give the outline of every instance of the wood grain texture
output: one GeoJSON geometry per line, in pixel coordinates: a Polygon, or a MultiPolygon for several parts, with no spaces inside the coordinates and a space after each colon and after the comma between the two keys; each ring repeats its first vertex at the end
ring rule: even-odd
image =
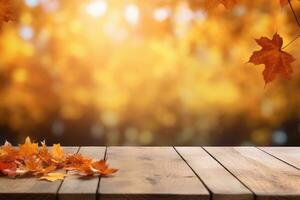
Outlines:
{"type": "Polygon", "coordinates": [[[209,199],[209,194],[205,187],[172,147],[108,147],[106,157],[108,161],[112,166],[121,169],[112,177],[102,178],[100,182],[99,194],[101,200],[111,200],[132,199],[136,200],[141,199],[145,200],[152,199],[158,200],[162,199],[167,200],[179,199],[190,200],[196,200],[209,199]]]}
{"type": "MultiPolygon", "coordinates": [[[[14,179],[9,178],[5,177],[0,177],[0,200],[56,200],[57,194],[57,192],[61,184],[61,181],[50,182],[42,181],[35,177],[26,177],[14,179]]],[[[77,147],[64,147],[64,151],[67,153],[75,153],[77,152],[79,148],[77,147]]]]}
{"type": "Polygon", "coordinates": [[[254,199],[254,195],[237,179],[232,175],[221,165],[205,151],[200,147],[175,147],[178,152],[194,171],[200,178],[212,193],[212,200],[250,200],[254,199]]]}
{"type": "Polygon", "coordinates": [[[258,148],[272,155],[277,158],[282,160],[299,169],[300,169],[300,147],[260,147],[258,148]]]}
{"type": "Polygon", "coordinates": [[[252,191],[254,192],[257,200],[273,200],[300,199],[300,171],[273,157],[254,147],[204,147],[208,152],[240,180],[252,191]]]}
{"type": "MultiPolygon", "coordinates": [[[[83,178],[76,176],[69,176],[67,177],[66,177],[61,186],[58,193],[58,199],[61,200],[96,200],[96,195],[98,187],[99,180],[99,176],[83,178]]],[[[91,158],[96,159],[94,160],[104,159],[105,151],[106,147],[80,147],[80,149],[78,153],[91,158]]]]}

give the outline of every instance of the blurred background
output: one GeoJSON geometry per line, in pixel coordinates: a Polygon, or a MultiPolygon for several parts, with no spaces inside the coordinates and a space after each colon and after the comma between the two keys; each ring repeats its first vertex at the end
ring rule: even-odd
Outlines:
{"type": "MultiPolygon", "coordinates": [[[[231,10],[226,10],[222,4],[209,12],[205,11],[204,0],[156,0],[150,1],[131,0],[16,0],[16,20],[5,24],[0,33],[0,143],[7,139],[15,144],[22,142],[27,135],[36,141],[46,139],[48,144],[59,142],[65,145],[300,145],[300,39],[285,49],[297,59],[293,64],[294,72],[290,81],[280,77],[265,87],[262,75],[263,65],[257,66],[247,63],[253,51],[261,48],[253,40],[262,36],[271,37],[276,32],[283,36],[285,45],[300,32],[288,6],[281,8],[278,0],[242,0],[231,10]]],[[[300,14],[300,3],[293,1],[296,11],[300,14]]]]}

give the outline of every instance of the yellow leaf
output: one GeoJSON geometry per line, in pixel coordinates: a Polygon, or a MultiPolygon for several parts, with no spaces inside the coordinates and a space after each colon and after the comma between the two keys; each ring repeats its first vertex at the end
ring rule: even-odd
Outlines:
{"type": "Polygon", "coordinates": [[[65,176],[66,178],[67,174],[63,173],[50,173],[46,175],[41,177],[40,180],[46,180],[52,182],[58,180],[63,180],[65,176]]]}
{"type": "Polygon", "coordinates": [[[61,161],[65,160],[65,155],[63,149],[62,149],[60,144],[54,144],[52,150],[52,155],[54,160],[57,161],[61,161]]]}

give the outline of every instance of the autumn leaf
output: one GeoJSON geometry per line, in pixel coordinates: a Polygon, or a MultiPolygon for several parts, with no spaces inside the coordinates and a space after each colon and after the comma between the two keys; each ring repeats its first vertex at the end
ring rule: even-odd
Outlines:
{"type": "Polygon", "coordinates": [[[46,180],[51,182],[59,180],[62,180],[68,175],[64,173],[50,173],[46,175],[41,177],[40,180],[46,180]]]}
{"type": "Polygon", "coordinates": [[[210,10],[216,7],[220,4],[225,5],[223,6],[227,9],[231,9],[236,5],[237,1],[238,0],[207,0],[205,6],[206,9],[209,10],[210,10]]]}
{"type": "Polygon", "coordinates": [[[107,162],[102,160],[98,161],[93,161],[93,159],[84,156],[80,154],[74,154],[66,155],[63,150],[60,144],[55,144],[53,145],[51,153],[49,152],[45,141],[41,143],[42,147],[38,150],[38,143],[31,142],[31,138],[27,137],[24,144],[19,145],[19,148],[14,148],[11,144],[7,142],[2,146],[0,148],[0,174],[8,176],[13,177],[21,176],[25,174],[31,175],[38,176],[42,175],[41,180],[53,181],[58,180],[63,180],[66,175],[67,174],[54,172],[58,169],[72,170],[76,171],[79,175],[83,176],[106,175],[114,173],[118,170],[108,168],[107,162]]]}
{"type": "Polygon", "coordinates": [[[14,19],[12,3],[12,0],[0,0],[0,30],[1,28],[1,27],[3,23],[3,22],[7,22],[14,19]]]}
{"type": "Polygon", "coordinates": [[[40,148],[38,155],[39,158],[46,163],[50,165],[52,164],[52,157],[48,150],[47,146],[46,145],[45,141],[44,141],[40,144],[42,144],[42,148],[40,148]]]}
{"type": "Polygon", "coordinates": [[[63,150],[60,145],[61,144],[54,144],[52,148],[52,152],[53,160],[56,162],[61,162],[65,160],[65,154],[63,150]]]}
{"type": "Polygon", "coordinates": [[[32,143],[30,138],[28,137],[27,137],[24,144],[18,146],[20,147],[19,151],[19,155],[22,157],[28,157],[34,155],[38,153],[38,143],[32,143]]]}
{"type": "Polygon", "coordinates": [[[12,162],[0,162],[0,173],[2,173],[9,176],[14,176],[16,175],[17,165],[16,163],[12,162]]]}
{"type": "Polygon", "coordinates": [[[256,39],[257,44],[261,46],[262,48],[261,50],[253,52],[252,56],[250,58],[249,62],[250,62],[256,65],[263,64],[265,65],[265,68],[263,72],[263,76],[264,78],[265,84],[267,84],[272,81],[276,78],[277,74],[281,74],[285,76],[287,78],[289,78],[293,71],[291,65],[291,63],[295,61],[294,57],[288,53],[282,50],[283,40],[281,36],[279,34],[275,33],[272,39],[269,39],[265,37],[261,37],[260,39],[256,39]]]}
{"type": "Polygon", "coordinates": [[[14,149],[10,143],[6,141],[4,145],[0,148],[0,161],[11,162],[15,161],[18,155],[18,151],[14,149]]]}
{"type": "Polygon", "coordinates": [[[24,161],[25,164],[23,169],[26,171],[34,172],[42,170],[43,168],[42,164],[40,160],[35,158],[36,157],[28,157],[30,158],[26,158],[24,161]]]}
{"type": "Polygon", "coordinates": [[[39,171],[34,174],[44,174],[44,175],[54,171],[58,168],[54,165],[51,165],[47,167],[42,169],[42,170],[39,171]]]}
{"type": "Polygon", "coordinates": [[[85,157],[80,154],[76,154],[68,157],[66,163],[67,163],[65,167],[66,170],[76,170],[80,173],[78,174],[85,176],[94,175],[95,172],[93,171],[92,166],[92,159],[85,157]]]}
{"type": "Polygon", "coordinates": [[[108,168],[108,166],[105,160],[102,160],[92,163],[92,167],[96,170],[98,171],[96,172],[102,175],[108,175],[114,173],[118,171],[118,169],[110,168],[108,168]]]}

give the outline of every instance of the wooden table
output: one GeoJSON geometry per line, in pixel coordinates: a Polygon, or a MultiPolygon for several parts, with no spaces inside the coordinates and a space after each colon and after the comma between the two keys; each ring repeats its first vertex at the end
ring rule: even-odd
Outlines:
{"type": "Polygon", "coordinates": [[[63,181],[50,182],[40,181],[35,178],[10,179],[5,177],[0,177],[0,200],[7,200],[28,199],[33,200],[94,200],[98,199],[105,200],[137,200],[141,199],[170,200],[205,200],[239,200],[256,199],[273,200],[300,199],[300,147],[175,147],[64,147],[66,151],[84,154],[99,159],[107,159],[110,165],[120,169],[118,173],[109,177],[86,179],[80,179],[74,176],[69,176],[63,181]]]}

